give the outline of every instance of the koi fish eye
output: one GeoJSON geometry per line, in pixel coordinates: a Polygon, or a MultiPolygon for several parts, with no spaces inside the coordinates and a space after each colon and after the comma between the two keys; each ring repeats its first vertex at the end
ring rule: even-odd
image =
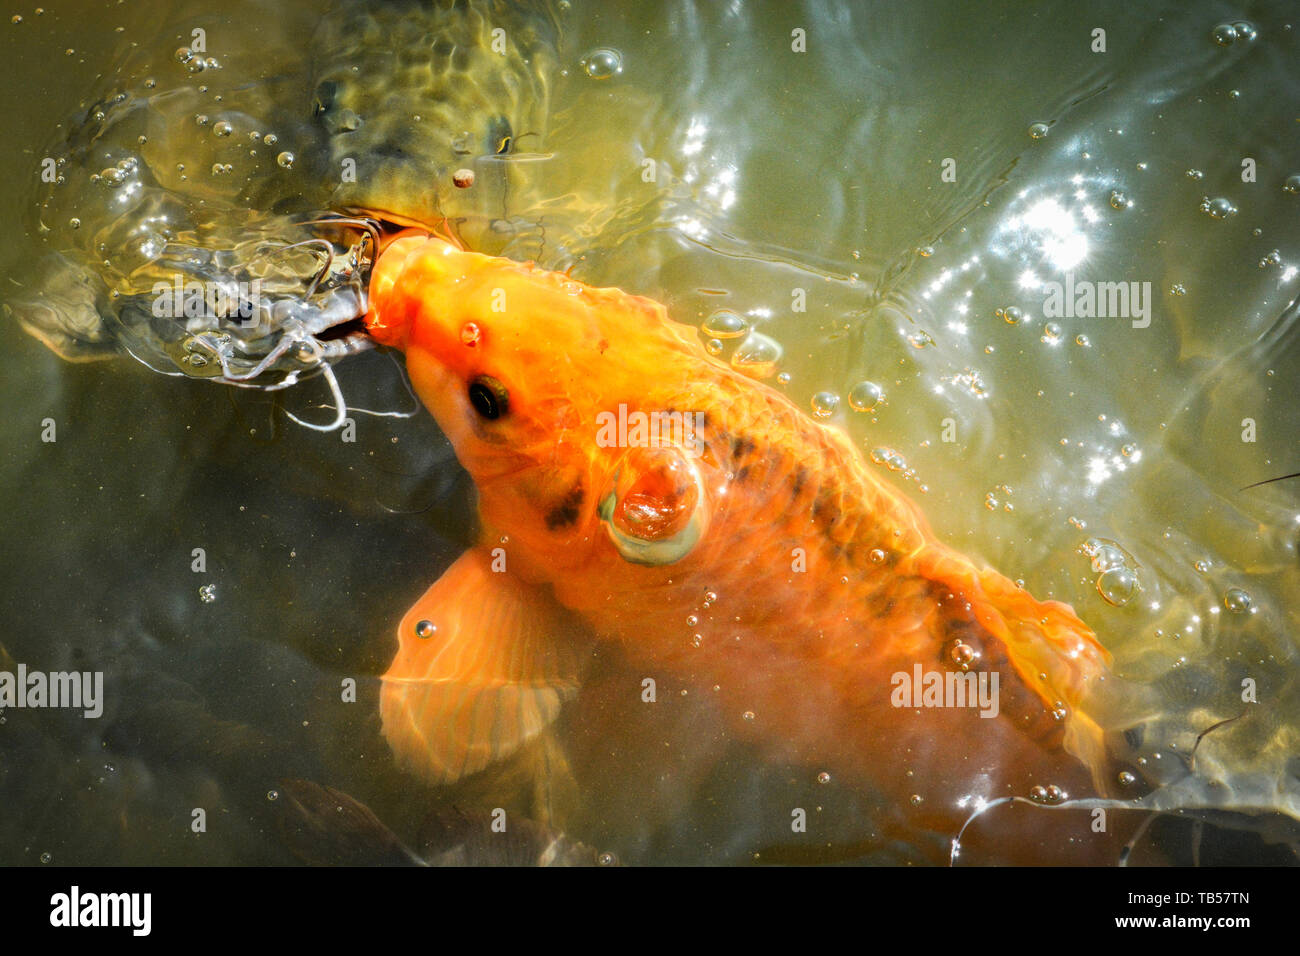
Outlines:
{"type": "Polygon", "coordinates": [[[489,376],[478,376],[469,386],[468,395],[471,404],[481,417],[494,421],[505,414],[508,408],[508,391],[500,381],[489,376]]]}

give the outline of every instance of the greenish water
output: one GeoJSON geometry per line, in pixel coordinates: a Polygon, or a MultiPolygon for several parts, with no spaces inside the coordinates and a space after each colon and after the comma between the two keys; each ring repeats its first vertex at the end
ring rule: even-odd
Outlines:
{"type": "MultiPolygon", "coordinates": [[[[820,392],[840,398],[833,416],[920,503],[944,540],[1076,609],[1115,654],[1117,672],[1146,690],[1139,708],[1151,762],[1189,752],[1199,732],[1242,711],[1242,679],[1259,685],[1251,717],[1203,739],[1197,751],[1204,801],[1248,811],[1267,805],[1299,815],[1300,689],[1297,685],[1299,479],[1242,491],[1248,483],[1300,470],[1299,347],[1294,306],[1300,271],[1300,189],[1283,188],[1300,170],[1300,21],[1287,3],[1053,4],[575,4],[557,13],[560,35],[544,141],[528,144],[507,214],[532,225],[501,249],[664,301],[682,322],[731,308],[780,345],[786,392],[808,410],[820,392]],[[1046,316],[1045,282],[1150,282],[1150,318],[1046,316]],[[1124,575],[1106,578],[1079,549],[1095,537],[1122,547],[1141,589],[1128,600],[1124,575]],[[618,51],[622,71],[596,78],[583,65],[597,49],[618,51]],[[885,396],[870,412],[851,409],[848,395],[866,381],[885,396]],[[1249,22],[1232,43],[1215,41],[1218,24],[1249,22]],[[806,31],[807,52],[791,50],[793,29],[806,31]],[[1092,51],[1094,28],[1106,30],[1106,53],[1092,51]],[[1255,160],[1255,182],[1242,182],[1243,159],[1255,160]]],[[[281,781],[306,778],[353,794],[413,846],[431,809],[467,805],[535,812],[514,768],[438,792],[397,772],[379,733],[376,696],[400,615],[472,539],[472,487],[429,418],[359,418],[356,443],[293,426],[282,409],[326,419],[319,380],[276,395],[157,375],[129,359],[71,365],[5,321],[0,604],[7,655],[33,668],[103,670],[108,694],[102,719],[9,709],[0,736],[0,860],[9,863],[277,863],[295,859],[278,838],[281,781]],[[359,682],[356,703],[339,702],[345,678],[359,682]],[[207,833],[190,830],[195,807],[207,809],[207,833]],[[57,442],[41,441],[44,419],[57,423],[57,442]],[[192,571],[193,549],[205,550],[206,572],[192,571]]],[[[837,853],[792,849],[788,807],[812,799],[825,807],[830,844],[852,844],[871,828],[851,791],[806,780],[698,729],[710,715],[680,707],[652,728],[570,717],[562,728],[580,797],[565,829],[630,863],[748,862],[759,852],[838,861],[837,853]]],[[[44,244],[31,228],[41,159],[126,60],[166,71],[195,23],[246,82],[308,91],[310,25],[329,15],[321,4],[64,4],[0,23],[9,149],[0,161],[0,202],[12,229],[0,257],[6,291],[20,290],[44,244]]],[[[338,366],[348,404],[379,410],[410,407],[396,363],[373,353],[338,366]]],[[[1186,850],[1181,831],[1157,848],[1177,858],[1186,850]]]]}

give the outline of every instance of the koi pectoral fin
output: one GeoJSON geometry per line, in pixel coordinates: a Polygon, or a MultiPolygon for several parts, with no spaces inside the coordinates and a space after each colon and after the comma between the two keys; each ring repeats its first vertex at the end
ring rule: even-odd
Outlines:
{"type": "Polygon", "coordinates": [[[484,548],[464,553],[410,609],[398,629],[398,653],[383,678],[380,707],[384,735],[400,764],[435,784],[451,783],[507,757],[540,734],[557,718],[564,703],[576,696],[587,647],[581,628],[544,587],[527,584],[507,573],[492,571],[492,558],[484,548]]]}

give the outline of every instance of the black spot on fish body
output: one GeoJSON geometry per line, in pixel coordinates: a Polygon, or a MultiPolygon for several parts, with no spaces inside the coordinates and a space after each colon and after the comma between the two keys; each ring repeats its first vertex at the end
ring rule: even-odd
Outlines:
{"type": "Polygon", "coordinates": [[[750,438],[743,436],[732,436],[731,441],[733,462],[738,463],[743,459],[749,456],[757,447],[756,443],[750,438]]]}
{"type": "Polygon", "coordinates": [[[822,488],[818,493],[813,508],[813,520],[826,527],[834,521],[839,512],[832,500],[832,493],[830,489],[822,488]]]}
{"type": "Polygon", "coordinates": [[[583,486],[579,483],[573,486],[548,512],[545,519],[548,530],[554,531],[572,525],[578,520],[579,510],[583,500],[583,486]]]}
{"type": "Polygon", "coordinates": [[[810,476],[807,468],[801,465],[797,468],[793,482],[793,497],[797,499],[808,481],[810,476]]]}

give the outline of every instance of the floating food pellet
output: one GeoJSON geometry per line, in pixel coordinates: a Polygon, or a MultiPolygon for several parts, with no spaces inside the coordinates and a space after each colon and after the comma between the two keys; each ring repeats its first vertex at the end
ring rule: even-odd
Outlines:
{"type": "Polygon", "coordinates": [[[475,179],[475,174],[472,169],[464,168],[459,168],[453,174],[453,182],[456,187],[464,189],[473,186],[475,179]]]}

